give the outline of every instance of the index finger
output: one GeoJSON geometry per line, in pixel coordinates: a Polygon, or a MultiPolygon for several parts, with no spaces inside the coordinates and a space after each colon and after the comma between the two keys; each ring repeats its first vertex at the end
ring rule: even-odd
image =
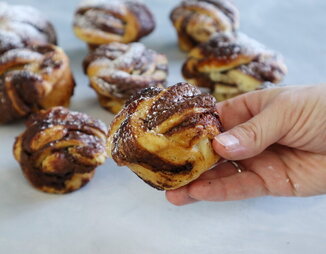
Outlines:
{"type": "Polygon", "coordinates": [[[267,104],[277,95],[284,89],[281,88],[272,88],[268,89],[250,92],[233,98],[219,103],[217,105],[217,109],[219,113],[223,126],[225,130],[229,130],[235,126],[243,123],[247,121],[262,111],[267,104]]]}

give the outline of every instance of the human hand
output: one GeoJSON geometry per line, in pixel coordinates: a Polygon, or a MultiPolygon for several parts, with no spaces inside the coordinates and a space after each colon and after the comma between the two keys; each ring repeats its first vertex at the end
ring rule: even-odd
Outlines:
{"type": "Polygon", "coordinates": [[[236,161],[242,168],[241,172],[229,162],[222,163],[201,175],[198,179],[187,185],[176,190],[166,192],[167,200],[176,205],[183,205],[201,200],[212,201],[219,201],[238,200],[267,195],[278,196],[306,196],[322,194],[326,194],[326,85],[304,87],[289,87],[269,89],[248,93],[218,104],[218,110],[226,132],[217,136],[213,142],[213,146],[216,152],[226,159],[236,161]]]}

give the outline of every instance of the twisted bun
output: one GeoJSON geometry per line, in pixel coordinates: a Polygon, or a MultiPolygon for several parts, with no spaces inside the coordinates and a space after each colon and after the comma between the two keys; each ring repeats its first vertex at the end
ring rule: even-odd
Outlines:
{"type": "Polygon", "coordinates": [[[144,4],[137,1],[110,1],[96,0],[94,1],[84,1],[76,11],[74,21],[74,29],[76,36],[87,43],[90,47],[92,49],[102,44],[106,44],[112,42],[118,42],[127,43],[134,42],[151,33],[155,27],[155,22],[152,14],[148,8],[144,4]]]}
{"type": "Polygon", "coordinates": [[[262,88],[265,82],[277,83],[281,81],[286,73],[287,69],[283,61],[281,55],[266,48],[266,47],[254,40],[249,38],[243,34],[236,35],[222,34],[218,34],[205,43],[203,43],[193,49],[189,54],[188,58],[183,65],[182,72],[185,79],[189,82],[198,86],[209,88],[218,101],[224,100],[240,94],[262,88]]]}
{"type": "Polygon", "coordinates": [[[58,47],[51,45],[37,45],[26,48],[19,48],[8,50],[0,55],[0,123],[6,123],[26,116],[41,109],[46,109],[55,106],[68,106],[72,95],[75,83],[70,69],[68,59],[64,52],[58,47]]]}
{"type": "Polygon", "coordinates": [[[118,113],[121,109],[127,99],[141,89],[152,86],[165,86],[168,70],[167,59],[164,55],[156,53],[155,51],[148,49],[141,43],[121,44],[123,43],[110,43],[112,44],[102,45],[88,55],[84,61],[84,71],[89,76],[91,87],[95,90],[98,95],[100,103],[102,106],[113,113],[118,113]]]}
{"type": "Polygon", "coordinates": [[[92,119],[84,113],[73,112],[61,107],[56,107],[46,111],[44,110],[32,116],[26,123],[27,128],[16,140],[14,147],[14,154],[16,159],[20,164],[25,176],[35,188],[46,192],[55,193],[64,193],[71,192],[80,188],[88,182],[92,177],[97,166],[103,164],[106,158],[106,142],[107,128],[102,122],[92,119]]]}
{"type": "Polygon", "coordinates": [[[219,156],[215,154],[211,145],[211,140],[221,132],[221,125],[216,108],[216,101],[212,96],[203,94],[196,88],[186,83],[180,83],[165,89],[152,87],[142,90],[128,102],[123,110],[117,115],[112,123],[109,133],[108,153],[120,166],[126,165],[148,184],[160,190],[171,190],[182,186],[197,178],[200,174],[209,169],[219,160],[219,156]]]}
{"type": "Polygon", "coordinates": [[[189,51],[200,43],[208,41],[215,34],[222,32],[227,32],[232,33],[239,27],[239,11],[230,0],[183,0],[171,13],[170,18],[175,28],[176,28],[179,40],[179,45],[182,50],[189,51]]]}

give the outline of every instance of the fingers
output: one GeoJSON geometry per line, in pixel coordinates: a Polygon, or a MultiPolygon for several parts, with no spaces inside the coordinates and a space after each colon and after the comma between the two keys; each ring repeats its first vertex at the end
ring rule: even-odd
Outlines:
{"type": "Polygon", "coordinates": [[[295,190],[293,184],[294,179],[293,179],[291,170],[286,163],[282,160],[283,155],[287,157],[289,153],[293,153],[290,148],[283,147],[279,145],[273,145],[265,151],[257,156],[241,161],[241,164],[246,168],[254,172],[258,175],[264,180],[265,186],[269,190],[270,195],[277,196],[291,196],[295,195],[295,190]],[[279,156],[281,152],[282,156],[279,156]]]}
{"type": "Polygon", "coordinates": [[[190,197],[188,193],[188,186],[183,186],[185,187],[182,187],[172,191],[166,191],[165,196],[166,194],[166,199],[171,203],[177,206],[179,206],[189,204],[196,202],[197,202],[197,200],[190,197]]]}
{"type": "MultiPolygon", "coordinates": [[[[263,151],[272,144],[278,141],[288,132],[291,127],[290,120],[285,117],[285,111],[284,106],[277,101],[274,101],[268,105],[259,113],[248,120],[238,125],[219,135],[214,139],[213,144],[215,151],[225,159],[234,160],[241,160],[255,156],[263,151]]],[[[237,113],[229,115],[229,118],[233,118],[237,113]]],[[[246,118],[250,112],[245,113],[246,118]]],[[[237,116],[239,120],[241,117],[237,116]]]]}
{"type": "Polygon", "coordinates": [[[265,107],[275,96],[284,90],[281,88],[276,88],[274,89],[267,89],[259,91],[249,93],[221,102],[217,104],[217,109],[219,113],[223,126],[226,131],[238,125],[247,121],[262,111],[265,107]]]}
{"type": "Polygon", "coordinates": [[[285,163],[282,159],[282,155],[288,157],[287,153],[293,153],[290,148],[280,148],[281,146],[277,145],[269,148],[259,155],[249,159],[243,160],[239,163],[246,169],[239,173],[235,167],[231,168],[229,163],[223,163],[222,166],[206,172],[199,178],[182,189],[182,191],[177,190],[169,193],[169,201],[173,203],[177,202],[179,206],[201,200],[210,201],[222,201],[239,200],[267,195],[280,196],[292,196],[302,194],[303,188],[301,187],[301,191],[295,188],[302,185],[302,179],[297,177],[291,171],[288,167],[289,163],[285,163]]]}
{"type": "MultiPolygon", "coordinates": [[[[196,181],[202,180],[206,180],[206,181],[214,179],[219,178],[227,177],[238,173],[238,169],[233,165],[229,162],[225,162],[210,170],[201,175],[196,181]]],[[[175,190],[166,192],[166,197],[168,201],[177,206],[184,205],[196,202],[197,200],[189,196],[189,189],[188,189],[190,185],[188,185],[175,190]]]]}
{"type": "Polygon", "coordinates": [[[218,178],[227,177],[235,174],[238,173],[238,169],[230,162],[227,161],[223,163],[212,169],[207,171],[200,176],[197,180],[206,180],[218,178]]]}
{"type": "MultiPolygon", "coordinates": [[[[253,188],[252,182],[255,182],[254,176],[248,178],[244,178],[240,181],[238,177],[248,176],[246,175],[251,172],[240,173],[239,173],[237,168],[229,162],[227,162],[220,165],[215,168],[204,173],[196,180],[188,185],[175,190],[166,192],[166,199],[173,204],[178,206],[193,203],[200,200],[217,201],[221,201],[242,199],[250,197],[259,196],[266,193],[260,190],[264,188],[263,184],[258,188],[253,188]],[[248,190],[252,188],[250,192],[248,190]]],[[[258,176],[257,177],[256,182],[262,183],[258,176]]]]}
{"type": "Polygon", "coordinates": [[[199,179],[193,182],[187,186],[173,191],[169,191],[166,193],[168,201],[176,205],[183,205],[195,202],[196,201],[227,201],[240,200],[262,196],[270,194],[269,193],[264,184],[264,181],[256,174],[250,171],[245,172],[239,173],[231,176],[213,179],[199,179]]]}
{"type": "Polygon", "coordinates": [[[227,177],[210,180],[201,180],[193,182],[188,188],[188,193],[190,197],[196,200],[215,201],[224,201],[241,200],[256,197],[267,195],[268,193],[267,189],[265,188],[264,181],[256,174],[250,171],[246,171],[238,174],[227,177]]]}

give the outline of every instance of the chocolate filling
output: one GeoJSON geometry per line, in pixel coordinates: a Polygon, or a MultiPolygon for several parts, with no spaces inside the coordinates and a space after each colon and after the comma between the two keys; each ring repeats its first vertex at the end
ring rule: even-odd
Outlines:
{"type": "MultiPolygon", "coordinates": [[[[106,126],[102,122],[92,119],[85,114],[75,112],[71,112],[61,107],[57,107],[47,111],[43,111],[31,117],[27,122],[27,128],[22,137],[22,144],[20,158],[20,163],[26,176],[35,187],[51,187],[59,191],[69,192],[74,189],[68,189],[65,182],[73,177],[77,173],[88,173],[94,170],[97,165],[90,165],[78,160],[68,152],[69,145],[62,148],[55,148],[55,144],[60,141],[65,141],[69,143],[69,141],[77,140],[82,141],[84,145],[79,147],[73,144],[70,146],[76,148],[76,152],[83,157],[93,158],[99,154],[105,153],[106,146],[105,141],[90,131],[90,128],[95,128],[105,136],[107,132],[106,126]],[[64,126],[65,135],[59,140],[55,140],[49,143],[45,143],[43,147],[35,151],[30,147],[32,141],[39,132],[57,125],[64,126]],[[38,167],[35,163],[43,153],[56,154],[56,159],[51,161],[51,167],[55,172],[44,172],[42,167],[38,167]]],[[[87,183],[89,179],[84,179],[82,185],[87,183]]]]}

